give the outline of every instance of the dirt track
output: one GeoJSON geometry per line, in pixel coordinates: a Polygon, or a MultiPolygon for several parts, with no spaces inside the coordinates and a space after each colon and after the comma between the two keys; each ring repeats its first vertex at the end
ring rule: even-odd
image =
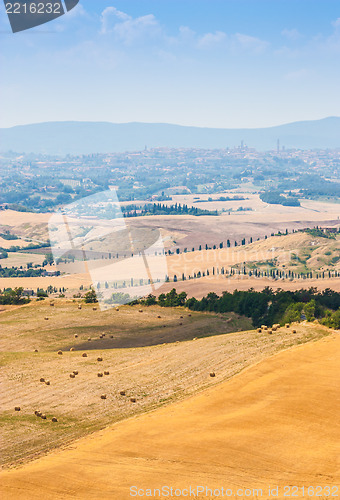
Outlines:
{"type": "MultiPolygon", "coordinates": [[[[244,371],[239,375],[183,402],[177,403],[149,414],[128,420],[81,440],[69,449],[56,452],[18,470],[3,473],[1,490],[5,499],[106,499],[125,500],[130,498],[129,487],[135,484],[140,488],[155,488],[168,485],[178,488],[205,484],[211,488],[263,488],[262,498],[268,498],[268,486],[279,485],[279,498],[283,498],[283,486],[332,486],[340,484],[340,427],[338,417],[340,410],[340,334],[334,334],[326,338],[278,354],[244,371]]],[[[300,489],[297,496],[303,498],[300,489]]]]}

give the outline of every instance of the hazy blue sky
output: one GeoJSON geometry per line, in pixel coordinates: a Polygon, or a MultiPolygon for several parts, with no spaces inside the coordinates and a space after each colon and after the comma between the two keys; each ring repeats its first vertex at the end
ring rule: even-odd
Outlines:
{"type": "Polygon", "coordinates": [[[80,0],[79,5],[68,14],[43,26],[12,35],[2,1],[0,7],[1,78],[0,83],[0,126],[59,120],[79,120],[125,122],[134,121],[174,123],[188,125],[223,127],[259,127],[340,114],[340,2],[331,0],[80,0]]]}

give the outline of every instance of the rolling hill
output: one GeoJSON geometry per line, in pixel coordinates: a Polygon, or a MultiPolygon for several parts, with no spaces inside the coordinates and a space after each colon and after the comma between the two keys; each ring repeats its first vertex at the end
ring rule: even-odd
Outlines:
{"type": "Polygon", "coordinates": [[[62,155],[69,154],[83,154],[117,152],[143,150],[146,144],[149,148],[160,147],[188,148],[192,147],[203,148],[221,148],[238,146],[242,141],[249,146],[261,150],[270,150],[276,148],[277,139],[287,148],[294,148],[307,149],[318,148],[322,149],[340,147],[340,117],[329,117],[319,120],[296,122],[273,127],[253,129],[225,129],[192,127],[161,123],[123,123],[119,124],[106,122],[50,122],[24,125],[0,129],[0,151],[13,151],[21,153],[41,153],[62,155]]]}

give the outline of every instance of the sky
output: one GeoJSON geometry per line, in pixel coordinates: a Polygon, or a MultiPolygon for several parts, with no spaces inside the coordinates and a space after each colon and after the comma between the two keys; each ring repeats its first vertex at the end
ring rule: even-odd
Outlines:
{"type": "Polygon", "coordinates": [[[272,126],[295,121],[320,119],[329,116],[340,116],[340,4],[337,0],[179,0],[80,0],[79,4],[67,14],[40,27],[13,34],[2,2],[0,6],[0,127],[51,121],[161,122],[204,127],[233,128],[252,128],[272,126]]]}

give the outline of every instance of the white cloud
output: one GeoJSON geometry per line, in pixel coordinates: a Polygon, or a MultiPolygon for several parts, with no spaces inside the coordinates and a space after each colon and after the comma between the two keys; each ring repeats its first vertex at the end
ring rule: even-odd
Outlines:
{"type": "Polygon", "coordinates": [[[129,45],[140,38],[147,37],[153,37],[161,34],[162,30],[158,21],[153,14],[143,16],[134,18],[114,7],[108,7],[102,12],[101,19],[101,33],[104,34],[113,33],[125,44],[129,45]]]}
{"type": "Polygon", "coordinates": [[[302,36],[300,32],[296,29],[284,29],[281,33],[284,37],[291,41],[295,41],[301,38],[302,36]]]}
{"type": "Polygon", "coordinates": [[[256,37],[251,36],[239,33],[235,33],[237,34],[231,36],[231,46],[235,51],[240,49],[251,52],[255,54],[259,54],[265,51],[269,45],[269,43],[256,37]]]}
{"type": "Polygon", "coordinates": [[[208,33],[199,38],[197,45],[200,48],[207,48],[218,45],[226,41],[227,37],[226,33],[219,31],[214,32],[216,33],[208,33]]]}

